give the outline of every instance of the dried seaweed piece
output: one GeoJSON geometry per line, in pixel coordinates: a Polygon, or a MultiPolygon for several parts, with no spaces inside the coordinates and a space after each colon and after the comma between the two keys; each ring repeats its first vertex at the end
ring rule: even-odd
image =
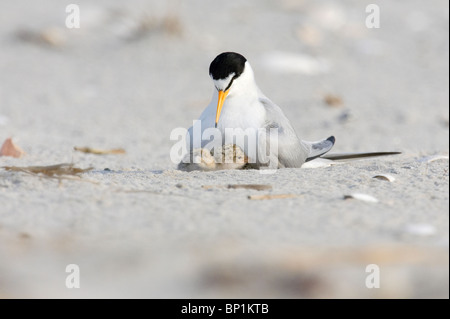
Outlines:
{"type": "Polygon", "coordinates": [[[41,46],[54,47],[56,48],[64,46],[66,42],[66,37],[63,29],[56,27],[47,28],[42,30],[22,29],[18,30],[15,35],[17,39],[22,41],[31,43],[36,44],[41,46]]]}
{"type": "Polygon", "coordinates": [[[99,149],[87,147],[74,147],[74,150],[85,153],[93,154],[98,155],[104,155],[115,154],[113,155],[120,154],[125,154],[126,152],[125,150],[121,148],[105,150],[106,149],[99,149]]]}
{"type": "Polygon", "coordinates": [[[324,96],[324,101],[328,106],[333,107],[337,107],[335,108],[341,107],[343,106],[343,102],[342,98],[336,95],[330,94],[328,94],[324,96]]]}
{"type": "Polygon", "coordinates": [[[294,194],[285,194],[271,195],[265,194],[267,195],[252,195],[248,196],[248,199],[251,200],[264,200],[279,199],[294,198],[299,197],[302,195],[294,194]]]}
{"type": "Polygon", "coordinates": [[[226,185],[202,185],[202,188],[207,190],[216,188],[239,189],[249,189],[261,191],[264,190],[272,190],[272,186],[267,184],[230,184],[226,185]]]}
{"type": "Polygon", "coordinates": [[[202,185],[201,187],[204,189],[209,190],[209,189],[222,188],[227,188],[227,185],[202,185]]]}
{"type": "Polygon", "coordinates": [[[51,177],[69,175],[73,176],[77,176],[93,169],[92,167],[85,169],[78,168],[71,164],[64,163],[60,164],[48,166],[31,166],[25,167],[9,166],[3,167],[6,171],[22,172],[32,174],[34,175],[43,174],[44,176],[51,177]]]}
{"type": "Polygon", "coordinates": [[[261,191],[264,190],[272,190],[272,186],[271,185],[263,184],[229,184],[227,187],[230,189],[249,189],[261,191]]]}

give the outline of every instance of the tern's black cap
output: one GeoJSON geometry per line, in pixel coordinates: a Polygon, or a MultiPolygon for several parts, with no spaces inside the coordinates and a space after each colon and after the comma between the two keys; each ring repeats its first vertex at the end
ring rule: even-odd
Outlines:
{"type": "Polygon", "coordinates": [[[219,55],[212,61],[210,65],[209,72],[210,76],[215,80],[219,80],[227,78],[231,73],[235,73],[234,78],[238,77],[243,73],[245,66],[245,62],[247,61],[245,57],[238,53],[232,52],[224,52],[219,55]]]}

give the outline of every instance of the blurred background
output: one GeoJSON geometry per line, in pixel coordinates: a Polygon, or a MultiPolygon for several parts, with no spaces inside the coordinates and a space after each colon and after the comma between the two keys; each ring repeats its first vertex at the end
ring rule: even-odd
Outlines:
{"type": "MultiPolygon", "coordinates": [[[[170,132],[177,127],[189,127],[210,101],[214,89],[208,74],[209,63],[223,50],[242,53],[253,67],[258,85],[265,94],[282,108],[302,140],[317,140],[332,135],[336,136],[335,152],[372,151],[402,151],[406,156],[449,155],[449,2],[445,0],[422,1],[296,0],[201,1],[77,0],[80,10],[80,28],[67,29],[66,1],[1,0],[0,5],[0,141],[12,136],[28,155],[22,161],[1,157],[0,165],[47,165],[59,162],[76,162],[102,169],[106,167],[118,171],[140,170],[154,173],[177,168],[170,160],[170,132]],[[110,159],[84,157],[73,152],[73,146],[87,146],[103,148],[125,147],[127,156],[110,159]],[[380,28],[366,28],[367,6],[374,2],[380,7],[380,28]]],[[[307,250],[307,258],[301,261],[290,258],[261,263],[261,250],[238,250],[239,240],[210,256],[213,247],[205,245],[185,251],[181,242],[204,243],[202,235],[194,226],[185,233],[184,225],[169,222],[175,215],[176,207],[146,199],[144,207],[140,197],[133,197],[130,204],[115,202],[115,212],[138,211],[145,220],[146,206],[166,212],[166,219],[155,231],[159,236],[147,238],[144,232],[126,233],[134,224],[115,215],[84,217],[94,206],[83,206],[84,195],[98,193],[98,188],[83,184],[84,194],[74,185],[63,195],[47,184],[42,191],[32,182],[7,175],[1,193],[0,255],[0,297],[23,296],[60,296],[235,297],[261,296],[266,297],[374,297],[448,296],[448,287],[421,290],[421,278],[411,283],[408,278],[414,277],[414,267],[396,268],[398,255],[412,262],[423,257],[440,265],[448,263],[448,257],[427,248],[419,251],[371,248],[348,252],[348,258],[366,264],[370,253],[392,263],[393,273],[404,279],[396,288],[379,294],[365,290],[349,290],[346,282],[360,283],[366,274],[351,267],[342,272],[327,267],[326,278],[346,278],[331,289],[310,270],[323,267],[324,261],[315,249],[307,250]],[[61,268],[75,259],[84,261],[84,266],[103,271],[84,275],[89,288],[80,293],[63,291],[45,283],[56,282],[66,275],[61,268]],[[58,229],[58,222],[69,225],[78,241],[75,245],[62,228],[50,235],[48,230],[58,229]],[[39,214],[25,215],[37,211],[53,211],[52,222],[39,214]],[[131,290],[115,289],[110,277],[131,290]],[[37,243],[29,244],[30,235],[41,239],[37,243]],[[54,275],[41,275],[44,268],[54,275]],[[261,272],[266,281],[259,282],[261,272]]],[[[167,174],[148,182],[147,176],[136,174],[121,181],[128,185],[164,184],[167,174]]],[[[334,257],[329,241],[325,255],[330,256],[331,264],[341,265],[334,257]]],[[[102,212],[102,199],[88,204],[99,205],[98,212],[102,212]]],[[[280,242],[289,242],[287,235],[280,235],[280,242]]],[[[442,280],[438,269],[435,282],[442,280]]],[[[296,208],[286,203],[286,211],[296,208]]],[[[244,231],[237,238],[247,238],[244,231]]],[[[446,246],[448,251],[448,224],[446,246]]]]}

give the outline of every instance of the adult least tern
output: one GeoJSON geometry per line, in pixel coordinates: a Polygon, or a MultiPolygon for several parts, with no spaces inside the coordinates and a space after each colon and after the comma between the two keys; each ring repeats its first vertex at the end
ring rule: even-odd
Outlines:
{"type": "MultiPolygon", "coordinates": [[[[322,156],[332,148],[336,140],[332,135],[326,139],[315,142],[304,141],[299,139],[289,121],[280,108],[264,95],[257,86],[252,68],[246,58],[239,53],[231,52],[224,52],[217,56],[210,65],[209,72],[215,87],[214,94],[212,100],[199,118],[189,130],[187,135],[188,147],[191,153],[191,162],[196,150],[208,149],[225,146],[220,150],[226,149],[226,145],[230,144],[239,146],[245,154],[246,164],[253,168],[282,168],[287,167],[296,168],[300,167],[306,162],[322,156]],[[215,129],[221,134],[209,134],[205,137],[205,133],[215,129]],[[227,136],[231,130],[233,135],[229,140],[227,136]]],[[[361,153],[357,154],[345,154],[343,158],[365,157],[385,154],[377,153],[361,153]]],[[[338,156],[329,158],[334,159],[342,159],[338,156]]],[[[201,151],[197,155],[206,154],[201,151]]]]}

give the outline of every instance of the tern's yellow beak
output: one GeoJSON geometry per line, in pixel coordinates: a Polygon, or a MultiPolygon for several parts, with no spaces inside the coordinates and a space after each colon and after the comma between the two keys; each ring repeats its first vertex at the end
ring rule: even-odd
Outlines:
{"type": "Polygon", "coordinates": [[[229,92],[229,89],[226,91],[219,90],[218,93],[218,101],[216,114],[215,125],[216,129],[219,120],[222,108],[225,100],[229,92]]]}

